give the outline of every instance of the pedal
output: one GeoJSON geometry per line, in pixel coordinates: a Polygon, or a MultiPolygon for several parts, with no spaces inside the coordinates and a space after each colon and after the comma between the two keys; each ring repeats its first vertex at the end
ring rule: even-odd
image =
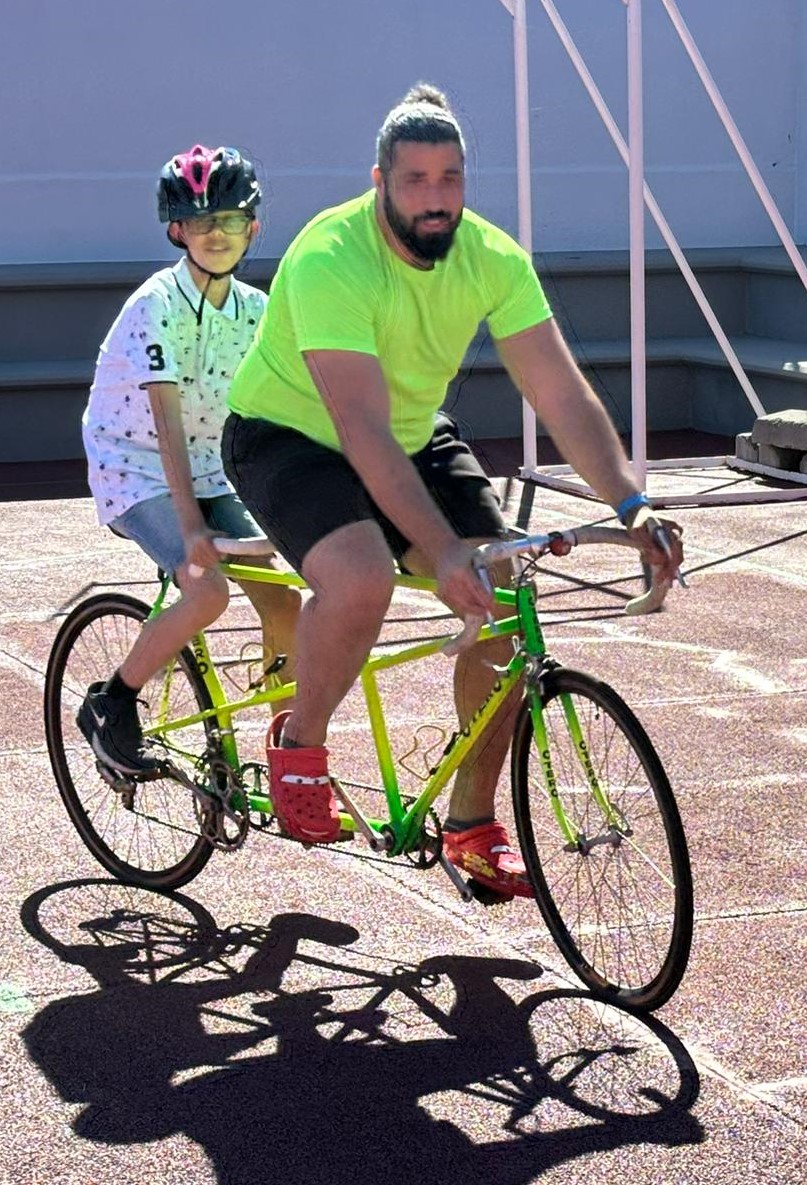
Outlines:
{"type": "Polygon", "coordinates": [[[471,881],[466,882],[461,873],[448,860],[445,854],[441,853],[438,862],[440,866],[449,878],[457,890],[462,900],[468,902],[472,900],[474,895],[471,886],[471,881]]]}
{"type": "Polygon", "coordinates": [[[96,769],[100,777],[119,797],[123,808],[130,811],[134,809],[134,803],[137,784],[134,779],[123,775],[98,760],[96,760],[96,769]]]}
{"type": "Polygon", "coordinates": [[[131,790],[133,793],[137,786],[171,776],[169,763],[165,763],[158,769],[137,774],[125,774],[108,765],[99,759],[96,759],[96,770],[106,783],[114,790],[120,793],[131,790]]]}
{"type": "Polygon", "coordinates": [[[474,900],[486,907],[509,903],[513,900],[514,894],[501,893],[493,888],[478,881],[473,878],[469,878],[467,885],[474,900]]]}

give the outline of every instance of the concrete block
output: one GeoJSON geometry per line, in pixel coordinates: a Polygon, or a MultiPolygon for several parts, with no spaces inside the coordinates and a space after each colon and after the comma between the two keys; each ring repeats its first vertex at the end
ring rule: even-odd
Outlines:
{"type": "Polygon", "coordinates": [[[784,470],[798,471],[803,454],[802,450],[782,448],[769,444],[760,444],[758,450],[758,463],[767,467],[784,470]]]}
{"type": "Polygon", "coordinates": [[[757,445],[752,442],[750,432],[738,434],[735,439],[735,454],[737,459],[755,463],[759,463],[759,449],[757,445]]]}
{"type": "Polygon", "coordinates": [[[791,409],[770,413],[755,420],[751,435],[752,442],[759,445],[772,445],[785,450],[794,450],[802,453],[807,452],[807,410],[791,409]]]}

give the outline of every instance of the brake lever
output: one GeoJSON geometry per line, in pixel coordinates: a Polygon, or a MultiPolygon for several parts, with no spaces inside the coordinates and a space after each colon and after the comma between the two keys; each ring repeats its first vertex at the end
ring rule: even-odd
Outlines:
{"type": "MultiPolygon", "coordinates": [[[[661,524],[654,528],[652,533],[654,541],[664,551],[668,558],[672,558],[672,549],[667,530],[661,524]]],[[[679,567],[675,571],[675,577],[677,581],[682,588],[689,588],[679,567]]]]}

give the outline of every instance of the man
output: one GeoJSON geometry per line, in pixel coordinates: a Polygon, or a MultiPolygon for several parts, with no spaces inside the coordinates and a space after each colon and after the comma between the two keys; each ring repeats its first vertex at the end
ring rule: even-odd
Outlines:
{"type": "MultiPolygon", "coordinates": [[[[567,458],[603,499],[612,504],[668,580],[683,555],[675,532],[669,535],[670,556],[656,544],[647,499],[639,492],[621,444],[603,408],[579,372],[559,333],[529,257],[507,234],[464,208],[464,145],[459,127],[440,91],[420,84],[388,116],[380,132],[371,192],[313,218],[292,243],[281,262],[259,331],[234,380],[222,444],[225,470],[251,512],[314,591],[301,616],[297,642],[298,695],[293,712],[275,720],[268,742],[272,798],[282,828],[299,839],[328,843],[338,835],[338,817],[328,777],[325,742],[330,715],[353,683],[380,630],[393,588],[394,557],[412,572],[437,576],[440,597],[461,617],[484,614],[493,604],[471,567],[472,547],[506,532],[493,489],[446,417],[436,414],[480,321],[486,320],[508,372],[567,458]]],[[[482,739],[476,760],[458,774],[444,828],[447,857],[505,896],[532,894],[521,862],[494,816],[494,788],[511,737],[504,728],[482,739]]],[[[461,723],[471,716],[490,689],[497,642],[471,648],[456,661],[455,693],[461,723]]]]}

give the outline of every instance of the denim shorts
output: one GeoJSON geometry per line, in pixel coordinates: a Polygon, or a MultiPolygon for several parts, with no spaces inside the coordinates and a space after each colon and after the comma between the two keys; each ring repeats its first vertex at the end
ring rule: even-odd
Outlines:
{"type": "MultiPolygon", "coordinates": [[[[287,561],[300,572],[306,554],[317,542],[341,527],[364,520],[377,521],[396,560],[401,561],[411,544],[373,501],[357,474],[342,453],[322,445],[296,431],[263,420],[243,418],[232,412],[225,423],[222,440],[222,457],[225,473],[254,517],[287,561]]],[[[500,539],[508,535],[495,491],[467,444],[459,439],[455,423],[442,412],[436,418],[433,436],[426,446],[410,458],[426,488],[456,534],[463,539],[500,539]]]]}
{"type": "MultiPolygon", "coordinates": [[[[173,575],[185,559],[185,551],[179,522],[170,495],[162,494],[135,504],[109,524],[114,533],[133,541],[167,574],[173,575]]],[[[238,538],[260,537],[263,533],[239,498],[234,494],[226,494],[198,501],[207,525],[221,535],[238,538]]]]}

